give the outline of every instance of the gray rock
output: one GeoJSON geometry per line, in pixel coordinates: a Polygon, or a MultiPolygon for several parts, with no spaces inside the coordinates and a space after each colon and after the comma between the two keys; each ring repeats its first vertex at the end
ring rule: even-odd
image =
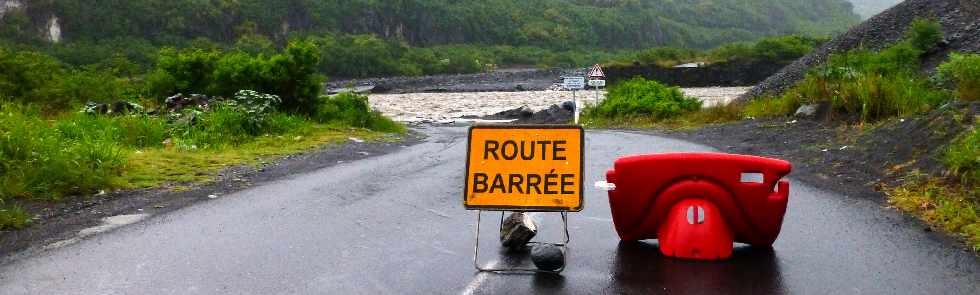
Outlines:
{"type": "Polygon", "coordinates": [[[523,249],[529,241],[537,234],[537,227],[533,220],[525,213],[519,212],[515,212],[508,217],[503,223],[500,230],[500,239],[503,246],[514,249],[523,249]]]}
{"type": "Polygon", "coordinates": [[[804,105],[799,108],[798,109],[795,113],[794,115],[795,117],[804,118],[810,118],[815,117],[817,113],[819,108],[819,105],[815,104],[811,104],[807,105],[804,105]]]}
{"type": "Polygon", "coordinates": [[[528,118],[534,115],[534,111],[530,108],[528,106],[524,106],[520,108],[519,113],[520,111],[520,116],[524,118],[528,118]]]}
{"type": "Polygon", "coordinates": [[[568,111],[574,111],[576,107],[575,103],[572,101],[565,101],[561,103],[561,108],[568,111]]]}
{"type": "Polygon", "coordinates": [[[531,251],[531,257],[532,261],[538,269],[548,271],[556,271],[563,268],[565,264],[565,254],[563,248],[557,245],[545,244],[538,244],[533,247],[531,251]]]}

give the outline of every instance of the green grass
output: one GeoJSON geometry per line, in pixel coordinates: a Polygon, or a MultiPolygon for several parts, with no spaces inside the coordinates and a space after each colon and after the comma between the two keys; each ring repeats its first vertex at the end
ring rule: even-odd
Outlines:
{"type": "Polygon", "coordinates": [[[953,234],[963,237],[975,251],[980,251],[980,221],[976,191],[970,193],[970,189],[959,184],[949,182],[934,178],[925,178],[921,176],[913,176],[903,186],[886,191],[890,203],[897,208],[914,215],[935,226],[953,234]]]}
{"type": "Polygon", "coordinates": [[[26,227],[32,222],[31,215],[18,206],[11,206],[7,207],[0,204],[0,230],[19,229],[26,227]]]}
{"type": "Polygon", "coordinates": [[[939,67],[938,71],[942,79],[956,84],[957,95],[960,99],[973,101],[980,100],[980,54],[964,54],[952,53],[950,60],[939,67]]]}
{"type": "Polygon", "coordinates": [[[802,104],[797,96],[791,95],[786,95],[782,96],[776,97],[769,96],[756,99],[746,104],[743,110],[743,115],[747,117],[758,118],[785,116],[793,114],[802,104]]]}
{"type": "Polygon", "coordinates": [[[974,187],[976,195],[980,195],[980,122],[978,122],[971,131],[966,132],[952,143],[945,153],[942,159],[944,163],[951,171],[955,175],[960,178],[960,181],[966,185],[974,187]]]}
{"type": "Polygon", "coordinates": [[[650,128],[677,129],[679,130],[701,128],[707,125],[718,124],[735,121],[743,119],[742,106],[735,104],[728,104],[730,105],[707,107],[697,111],[687,112],[678,116],[666,119],[659,118],[651,116],[631,116],[615,117],[589,116],[583,117],[583,125],[590,128],[650,128]]]}
{"type": "MultiPolygon", "coordinates": [[[[38,108],[10,102],[0,102],[0,228],[21,228],[29,222],[27,215],[16,203],[23,200],[58,201],[68,196],[87,195],[103,190],[155,187],[169,183],[193,184],[212,180],[216,172],[231,165],[255,165],[286,155],[313,149],[345,140],[352,136],[368,140],[380,139],[384,133],[404,133],[404,127],[376,113],[348,111],[342,113],[363,119],[357,122],[326,117],[321,123],[304,116],[276,112],[263,115],[249,114],[229,106],[215,105],[211,111],[195,113],[196,123],[190,124],[188,118],[141,115],[111,116],[69,113],[53,116],[44,116],[38,108]]],[[[188,111],[185,116],[195,112],[188,111]]]]}
{"type": "Polygon", "coordinates": [[[296,131],[277,135],[259,136],[246,143],[232,147],[214,148],[190,152],[176,147],[148,149],[130,153],[127,159],[127,163],[119,179],[124,188],[141,188],[154,187],[169,183],[201,183],[213,180],[216,172],[227,167],[237,165],[254,165],[271,161],[282,156],[319,148],[326,145],[340,143],[353,136],[365,140],[379,140],[384,133],[365,129],[341,127],[335,124],[312,124],[296,131]]]}

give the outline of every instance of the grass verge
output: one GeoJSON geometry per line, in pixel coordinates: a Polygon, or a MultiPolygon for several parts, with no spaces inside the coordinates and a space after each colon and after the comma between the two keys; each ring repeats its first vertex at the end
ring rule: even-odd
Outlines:
{"type": "Polygon", "coordinates": [[[119,180],[123,188],[129,189],[154,187],[169,183],[201,183],[213,180],[217,172],[227,167],[237,165],[255,165],[265,163],[287,155],[299,153],[346,141],[350,137],[371,141],[384,139],[384,133],[363,129],[346,128],[320,124],[316,124],[301,133],[262,136],[233,148],[188,152],[173,148],[155,148],[132,152],[128,158],[124,171],[119,180]]]}
{"type": "Polygon", "coordinates": [[[976,195],[976,188],[971,189],[961,184],[951,182],[936,178],[927,177],[920,175],[911,175],[904,185],[886,190],[889,203],[896,208],[914,215],[932,225],[965,239],[975,252],[980,252],[980,217],[978,217],[978,205],[976,195]]]}

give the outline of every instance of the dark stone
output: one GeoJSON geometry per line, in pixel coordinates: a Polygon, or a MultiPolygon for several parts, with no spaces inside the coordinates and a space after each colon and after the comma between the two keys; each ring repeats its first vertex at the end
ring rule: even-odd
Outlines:
{"type": "Polygon", "coordinates": [[[567,111],[574,111],[576,107],[575,102],[571,101],[565,101],[561,103],[561,108],[567,111]]]}
{"type": "Polygon", "coordinates": [[[539,244],[532,247],[531,256],[532,261],[538,269],[548,271],[556,271],[563,268],[565,264],[565,254],[561,246],[546,244],[539,244]]]}
{"type": "Polygon", "coordinates": [[[528,118],[534,115],[535,114],[533,110],[527,106],[524,106],[519,109],[519,113],[520,117],[524,118],[528,118]]]}
{"type": "Polygon", "coordinates": [[[500,230],[500,239],[503,246],[513,249],[523,249],[529,241],[537,234],[537,227],[532,219],[524,213],[520,212],[515,212],[510,215],[503,223],[500,230]]]}
{"type": "Polygon", "coordinates": [[[211,100],[208,96],[200,94],[191,94],[189,97],[179,93],[175,95],[167,98],[164,103],[167,110],[171,112],[179,112],[187,108],[195,108],[207,109],[211,100]]]}

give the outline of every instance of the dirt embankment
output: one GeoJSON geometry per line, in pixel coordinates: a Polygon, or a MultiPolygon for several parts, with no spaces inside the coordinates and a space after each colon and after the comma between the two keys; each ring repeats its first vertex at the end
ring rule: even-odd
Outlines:
{"type": "Polygon", "coordinates": [[[881,49],[902,39],[909,24],[917,18],[935,19],[941,23],[946,37],[946,42],[939,48],[925,55],[923,66],[925,71],[931,71],[945,59],[951,51],[980,53],[980,0],[907,0],[838,36],[810,54],[790,64],[758,85],[738,100],[745,101],[766,94],[779,95],[804,77],[808,69],[823,64],[831,54],[858,48],[881,49]]]}

